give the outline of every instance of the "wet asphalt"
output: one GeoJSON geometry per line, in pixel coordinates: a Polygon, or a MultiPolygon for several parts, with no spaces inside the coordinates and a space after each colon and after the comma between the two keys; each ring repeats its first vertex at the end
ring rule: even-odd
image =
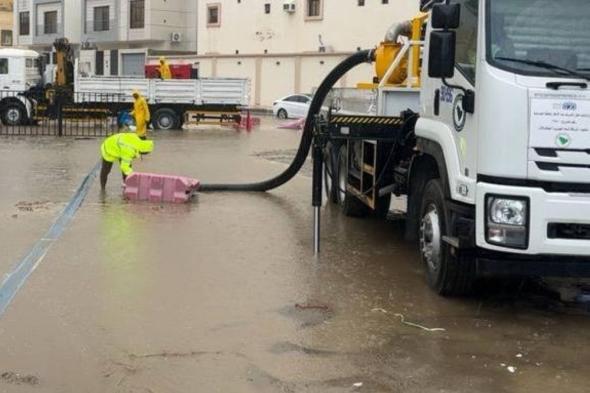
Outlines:
{"type": "MultiPolygon", "coordinates": [[[[427,288],[415,246],[404,242],[400,222],[350,219],[342,216],[334,205],[323,208],[323,250],[320,259],[312,257],[311,179],[307,170],[284,187],[266,194],[202,193],[189,205],[132,204],[122,200],[120,176],[114,170],[104,195],[95,182],[85,202],[63,236],[52,247],[0,320],[0,392],[511,392],[587,392],[590,381],[590,317],[581,305],[567,303],[535,282],[492,281],[480,284],[476,295],[452,299],[439,298],[427,288]]],[[[1,138],[0,143],[0,271],[5,275],[45,232],[98,159],[99,140],[40,138],[1,138]]],[[[299,140],[298,131],[277,130],[273,121],[266,120],[261,128],[250,133],[216,128],[156,134],[156,153],[135,164],[136,170],[193,176],[207,182],[240,182],[264,179],[283,170],[299,140]]]]}

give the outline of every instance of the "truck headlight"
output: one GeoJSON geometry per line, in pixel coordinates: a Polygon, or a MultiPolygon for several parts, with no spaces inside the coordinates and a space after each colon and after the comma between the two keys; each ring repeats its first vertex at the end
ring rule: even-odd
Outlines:
{"type": "Polygon", "coordinates": [[[529,199],[523,198],[504,196],[497,196],[489,195],[486,199],[487,212],[486,213],[486,240],[488,243],[510,248],[525,249],[528,247],[529,199]]]}

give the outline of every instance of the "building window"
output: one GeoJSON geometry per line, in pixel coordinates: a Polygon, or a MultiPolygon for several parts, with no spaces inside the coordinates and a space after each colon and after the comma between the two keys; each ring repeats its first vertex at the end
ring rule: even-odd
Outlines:
{"type": "Polygon", "coordinates": [[[12,30],[1,30],[0,35],[0,39],[2,47],[3,46],[12,46],[13,42],[12,30]]]}
{"type": "Polygon", "coordinates": [[[208,4],[207,7],[207,26],[210,27],[216,27],[220,26],[221,20],[221,5],[219,4],[208,4]]]}
{"type": "Polygon", "coordinates": [[[130,0],[130,29],[141,29],[145,27],[145,0],[130,0]]]}
{"type": "Polygon", "coordinates": [[[30,33],[30,14],[27,10],[27,12],[20,12],[19,15],[19,34],[22,36],[28,36],[30,33]]]}
{"type": "Polygon", "coordinates": [[[9,73],[9,63],[7,58],[0,58],[0,74],[5,75],[9,73]]]}
{"type": "Polygon", "coordinates": [[[307,20],[318,20],[322,19],[323,15],[323,1],[321,0],[306,0],[306,13],[305,15],[307,20]]]}
{"type": "Polygon", "coordinates": [[[94,32],[108,31],[110,29],[109,24],[109,6],[102,6],[98,7],[94,7],[94,32]]]}
{"type": "Polygon", "coordinates": [[[269,3],[265,3],[264,6],[265,14],[270,14],[271,10],[271,4],[269,3]]]}
{"type": "Polygon", "coordinates": [[[57,26],[57,20],[58,12],[56,11],[49,11],[44,13],[44,28],[43,30],[44,34],[57,34],[58,31],[57,26]]]}
{"type": "Polygon", "coordinates": [[[365,0],[358,0],[358,6],[365,6],[365,0]]]}

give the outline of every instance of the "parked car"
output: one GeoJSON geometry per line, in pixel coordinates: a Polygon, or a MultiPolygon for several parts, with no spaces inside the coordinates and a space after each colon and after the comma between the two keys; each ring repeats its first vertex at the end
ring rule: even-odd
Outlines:
{"type": "Polygon", "coordinates": [[[301,118],[306,117],[310,107],[312,96],[303,94],[296,94],[294,95],[290,95],[278,100],[273,103],[273,114],[280,119],[297,118],[301,118]]]}

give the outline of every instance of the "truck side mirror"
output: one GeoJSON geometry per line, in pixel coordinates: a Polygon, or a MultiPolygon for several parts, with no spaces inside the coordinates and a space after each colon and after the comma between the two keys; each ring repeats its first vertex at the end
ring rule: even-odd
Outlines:
{"type": "Polygon", "coordinates": [[[460,24],[460,16],[461,4],[435,4],[432,9],[431,19],[433,29],[442,29],[446,30],[453,29],[457,29],[460,24]]]}
{"type": "Polygon", "coordinates": [[[453,31],[433,31],[430,36],[429,62],[428,71],[429,77],[434,78],[452,78],[454,75],[455,60],[456,40],[456,33],[453,31]]]}

